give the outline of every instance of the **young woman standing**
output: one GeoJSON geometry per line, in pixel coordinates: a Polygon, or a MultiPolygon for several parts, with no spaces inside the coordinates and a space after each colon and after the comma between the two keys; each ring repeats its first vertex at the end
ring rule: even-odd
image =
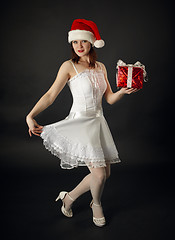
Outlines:
{"type": "Polygon", "coordinates": [[[64,215],[68,217],[73,217],[72,206],[73,202],[82,194],[90,190],[92,197],[91,207],[93,212],[93,221],[96,226],[104,226],[106,223],[101,203],[101,198],[105,182],[110,175],[110,165],[121,161],[119,158],[118,153],[108,126],[103,114],[102,103],[103,94],[108,104],[113,104],[126,94],[131,94],[138,90],[131,88],[122,88],[118,91],[114,93],[111,89],[107,76],[106,67],[101,63],[96,61],[96,54],[93,47],[104,47],[104,42],[101,38],[97,27],[94,22],[83,19],[76,19],[73,23],[71,29],[68,34],[68,40],[71,45],[73,54],[72,59],[64,62],[59,69],[55,82],[36,104],[26,118],[29,129],[29,136],[33,134],[41,137],[46,148],[59,158],[61,167],[65,169],[71,169],[80,166],[87,166],[90,172],[71,192],[61,191],[56,200],[62,199],[63,204],[61,210],[64,215]],[[34,117],[51,105],[67,83],[73,96],[73,104],[69,114],[64,120],[43,127],[34,120],[34,117]]]}

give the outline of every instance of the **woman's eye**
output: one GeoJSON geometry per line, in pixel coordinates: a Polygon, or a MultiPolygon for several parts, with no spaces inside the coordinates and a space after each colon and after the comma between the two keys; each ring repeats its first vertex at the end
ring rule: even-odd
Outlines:
{"type": "Polygon", "coordinates": [[[88,41],[86,40],[81,41],[85,43],[88,41]]]}
{"type": "Polygon", "coordinates": [[[74,44],[77,44],[77,41],[73,41],[74,44]]]}

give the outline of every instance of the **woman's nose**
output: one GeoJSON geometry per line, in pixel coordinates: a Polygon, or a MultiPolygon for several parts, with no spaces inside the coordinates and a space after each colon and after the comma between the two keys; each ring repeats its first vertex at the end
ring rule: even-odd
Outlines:
{"type": "Polygon", "coordinates": [[[79,45],[80,49],[82,46],[82,42],[80,40],[79,45]]]}

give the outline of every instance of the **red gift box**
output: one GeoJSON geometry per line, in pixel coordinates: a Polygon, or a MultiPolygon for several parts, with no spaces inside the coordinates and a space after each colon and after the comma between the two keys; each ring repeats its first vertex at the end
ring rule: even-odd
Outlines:
{"type": "Polygon", "coordinates": [[[141,89],[143,86],[143,81],[146,81],[146,75],[145,66],[143,65],[139,62],[138,61],[134,64],[127,64],[125,63],[121,60],[119,60],[117,64],[117,72],[118,72],[116,77],[117,83],[117,87],[124,87],[141,89]]]}

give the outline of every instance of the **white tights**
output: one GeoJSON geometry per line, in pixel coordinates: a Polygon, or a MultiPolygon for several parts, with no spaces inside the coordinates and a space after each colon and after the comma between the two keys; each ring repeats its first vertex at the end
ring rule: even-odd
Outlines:
{"type": "MultiPolygon", "coordinates": [[[[69,195],[75,200],[80,196],[86,192],[90,190],[93,200],[94,203],[100,205],[101,203],[101,198],[104,187],[105,182],[108,177],[109,179],[110,173],[110,164],[108,164],[107,167],[93,168],[89,168],[90,172],[87,176],[83,178],[83,179],[73,190],[69,192],[69,195]]],[[[103,214],[102,209],[102,208],[97,207],[93,207],[93,212],[96,218],[97,217],[102,217],[103,214]]],[[[68,196],[66,196],[64,200],[65,206],[65,207],[67,210],[71,207],[72,203],[72,202],[68,196]]]]}

